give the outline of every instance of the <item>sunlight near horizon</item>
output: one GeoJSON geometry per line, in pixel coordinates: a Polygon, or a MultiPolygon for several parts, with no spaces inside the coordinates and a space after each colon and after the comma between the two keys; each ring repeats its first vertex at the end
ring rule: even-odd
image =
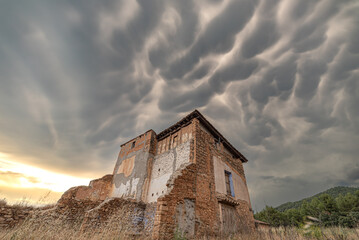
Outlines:
{"type": "Polygon", "coordinates": [[[91,179],[74,177],[74,176],[63,174],[61,174],[44,169],[16,162],[11,156],[0,152],[0,186],[15,188],[35,188],[48,189],[55,192],[63,192],[70,188],[74,186],[83,185],[87,185],[91,179]]]}

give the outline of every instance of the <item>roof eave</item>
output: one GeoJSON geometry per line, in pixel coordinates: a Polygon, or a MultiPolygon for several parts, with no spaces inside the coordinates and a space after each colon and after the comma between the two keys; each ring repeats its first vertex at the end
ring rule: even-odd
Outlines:
{"type": "Polygon", "coordinates": [[[196,118],[209,130],[212,135],[217,136],[220,138],[224,146],[231,151],[232,154],[237,157],[243,162],[248,162],[248,160],[234,147],[229,142],[208,120],[196,109],[185,117],[175,124],[164,130],[157,135],[157,139],[160,140],[166,137],[172,133],[172,132],[176,131],[182,127],[187,125],[191,123],[192,119],[196,118]]]}

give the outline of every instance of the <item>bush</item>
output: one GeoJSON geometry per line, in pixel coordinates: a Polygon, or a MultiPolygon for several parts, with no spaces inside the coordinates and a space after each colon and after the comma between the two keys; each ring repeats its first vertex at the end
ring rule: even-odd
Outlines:
{"type": "Polygon", "coordinates": [[[0,200],[0,206],[6,206],[7,204],[7,202],[5,198],[1,199],[0,200]]]}

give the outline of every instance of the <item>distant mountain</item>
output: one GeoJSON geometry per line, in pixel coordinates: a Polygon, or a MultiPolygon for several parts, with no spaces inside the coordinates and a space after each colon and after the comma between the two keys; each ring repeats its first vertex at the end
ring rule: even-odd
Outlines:
{"type": "Polygon", "coordinates": [[[297,208],[299,208],[302,204],[305,201],[310,202],[313,198],[317,197],[322,194],[328,194],[332,196],[334,198],[338,197],[340,194],[345,195],[348,193],[353,193],[358,190],[359,190],[359,187],[355,188],[356,187],[351,187],[337,186],[339,187],[334,187],[327,190],[323,192],[321,192],[315,195],[298,201],[292,202],[288,202],[281,205],[275,208],[276,209],[282,212],[288,209],[297,208]]]}

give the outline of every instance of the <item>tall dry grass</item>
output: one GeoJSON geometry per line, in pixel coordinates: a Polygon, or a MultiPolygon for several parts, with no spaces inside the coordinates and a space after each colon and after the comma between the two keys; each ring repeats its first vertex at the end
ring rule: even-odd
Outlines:
{"type": "MultiPolygon", "coordinates": [[[[99,240],[106,239],[110,240],[127,239],[149,239],[150,235],[144,235],[140,230],[144,227],[128,219],[133,219],[133,213],[120,209],[108,219],[100,224],[97,222],[92,222],[92,224],[83,224],[83,218],[69,222],[68,219],[64,219],[53,213],[52,209],[53,205],[38,208],[42,214],[36,214],[28,218],[21,224],[11,229],[0,229],[0,239],[9,240],[36,240],[40,239],[47,240],[99,240]]],[[[336,227],[326,228],[313,227],[310,231],[298,228],[276,228],[260,229],[251,233],[236,234],[231,236],[214,238],[202,236],[197,239],[251,240],[263,239],[267,240],[315,240],[359,240],[359,228],[352,229],[336,227]]],[[[173,239],[185,239],[180,236],[174,235],[173,239]]],[[[6,202],[0,200],[0,204],[6,205],[6,202]]],[[[17,207],[29,207],[23,204],[17,207]]]]}
{"type": "Polygon", "coordinates": [[[292,227],[285,228],[283,227],[278,227],[280,228],[260,229],[253,233],[247,234],[237,234],[233,236],[229,237],[229,239],[244,240],[255,240],[259,239],[270,240],[329,240],[359,240],[359,229],[340,228],[338,227],[323,228],[315,227],[309,231],[298,228],[292,227]]]}
{"type": "Polygon", "coordinates": [[[128,217],[122,214],[118,214],[110,218],[106,223],[96,227],[85,227],[81,221],[73,221],[70,223],[66,220],[58,218],[53,218],[46,215],[42,216],[37,215],[36,218],[29,218],[17,227],[10,229],[0,229],[0,239],[13,240],[24,240],[22,239],[36,240],[40,239],[47,240],[92,240],[107,239],[111,240],[120,239],[145,239],[146,236],[139,235],[136,228],[125,219],[128,217]]]}
{"type": "MultiPolygon", "coordinates": [[[[55,220],[50,223],[49,222],[35,223],[30,220],[25,221],[23,224],[13,229],[0,230],[0,239],[19,240],[27,239],[32,240],[42,239],[47,240],[98,240],[106,239],[110,240],[127,239],[149,239],[149,236],[138,235],[134,232],[132,227],[122,221],[121,217],[114,217],[108,225],[97,228],[89,228],[83,231],[80,224],[69,224],[59,220],[55,220]]],[[[217,239],[240,240],[256,240],[260,239],[269,240],[315,240],[355,240],[359,239],[359,229],[331,228],[317,229],[310,233],[303,232],[304,230],[296,228],[272,228],[265,230],[259,230],[253,233],[242,234],[238,234],[224,238],[202,237],[197,239],[217,239]]],[[[174,235],[174,239],[186,239],[184,238],[178,238],[174,235]]]]}

